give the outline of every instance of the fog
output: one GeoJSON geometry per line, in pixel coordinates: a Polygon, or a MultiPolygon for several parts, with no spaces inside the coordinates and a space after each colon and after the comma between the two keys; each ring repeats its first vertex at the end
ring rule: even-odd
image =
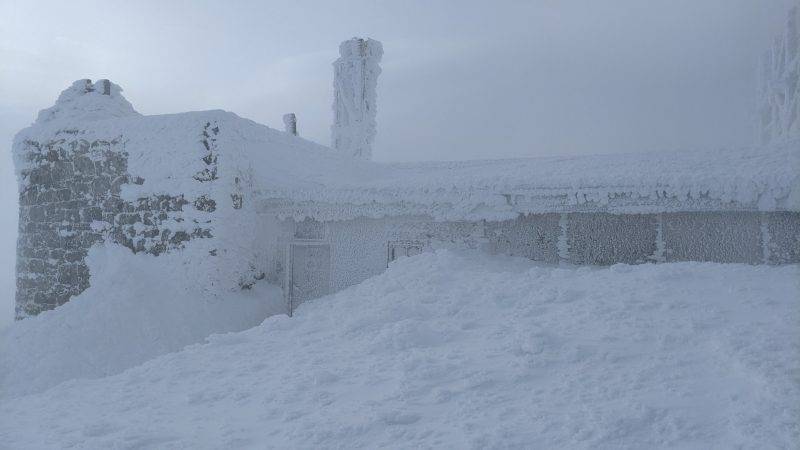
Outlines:
{"type": "Polygon", "coordinates": [[[385,51],[378,87],[378,132],[374,157],[380,161],[439,160],[621,152],[666,151],[748,145],[752,143],[756,60],[782,26],[792,0],[621,0],[610,2],[558,0],[489,2],[457,1],[252,2],[148,1],[126,2],[58,1],[48,2],[1,0],[0,7],[0,140],[5,151],[0,159],[0,238],[0,326],[12,320],[17,190],[10,154],[12,135],[32,122],[38,110],[52,105],[59,92],[79,78],[108,78],[124,88],[126,97],[143,115],[222,108],[280,129],[282,113],[296,112],[301,136],[328,144],[332,96],[332,68],[339,42],[356,35],[381,40],[385,51]]]}

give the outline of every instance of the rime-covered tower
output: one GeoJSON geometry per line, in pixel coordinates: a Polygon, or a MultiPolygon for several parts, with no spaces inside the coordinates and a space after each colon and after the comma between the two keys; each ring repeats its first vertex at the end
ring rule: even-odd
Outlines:
{"type": "Polygon", "coordinates": [[[771,49],[764,53],[759,67],[758,106],[758,139],[761,144],[780,144],[800,139],[800,33],[797,29],[800,25],[800,7],[795,6],[790,11],[784,32],[776,38],[771,49]]]}
{"type": "Polygon", "coordinates": [[[376,93],[377,79],[381,71],[379,64],[383,53],[382,44],[375,40],[369,39],[353,38],[340,44],[340,56],[334,63],[334,122],[332,128],[332,147],[354,157],[369,160],[372,156],[372,146],[376,132],[376,93]]]}

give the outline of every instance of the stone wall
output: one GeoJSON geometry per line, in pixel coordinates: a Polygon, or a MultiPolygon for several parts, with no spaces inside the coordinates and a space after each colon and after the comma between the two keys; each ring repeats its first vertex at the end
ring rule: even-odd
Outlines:
{"type": "MultiPolygon", "coordinates": [[[[128,157],[123,138],[90,141],[80,138],[77,130],[60,132],[56,139],[41,142],[30,140],[24,142],[28,168],[21,171],[22,187],[19,198],[19,230],[17,250],[16,315],[20,318],[59,306],[89,287],[89,271],[85,261],[89,248],[96,243],[113,241],[134,251],[156,254],[183,247],[192,238],[211,238],[210,220],[192,219],[193,223],[183,223],[185,208],[193,208],[201,214],[211,215],[216,208],[216,201],[204,196],[189,200],[181,194],[142,197],[132,202],[120,198],[121,187],[128,183],[143,184],[146,180],[128,173],[127,161],[128,157]]],[[[194,177],[198,182],[207,183],[217,179],[214,137],[220,130],[209,123],[201,132],[203,148],[197,152],[207,166],[194,177]]]]}

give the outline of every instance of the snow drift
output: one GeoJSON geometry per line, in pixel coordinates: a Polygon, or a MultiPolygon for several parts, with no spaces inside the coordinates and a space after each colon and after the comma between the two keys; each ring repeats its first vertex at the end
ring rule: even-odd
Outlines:
{"type": "Polygon", "coordinates": [[[127,249],[114,245],[92,248],[87,261],[91,271],[91,287],[59,308],[20,321],[0,331],[0,396],[11,397],[40,391],[70,379],[100,377],[118,373],[155,357],[201,341],[212,333],[244,330],[260,323],[266,316],[285,311],[280,289],[261,283],[252,290],[239,291],[221,299],[207,294],[192,277],[185,276],[186,268],[194,264],[190,254],[169,254],[156,257],[143,254],[134,255],[127,249]]]}
{"type": "MultiPolygon", "coordinates": [[[[800,396],[797,324],[800,319],[798,265],[780,267],[686,263],[599,268],[546,267],[521,259],[442,251],[396,261],[385,273],[343,291],[303,305],[291,319],[281,314],[248,331],[212,336],[207,343],[168,354],[109,378],[69,381],[44,392],[0,401],[0,442],[14,449],[75,447],[88,448],[428,448],[788,448],[800,440],[800,396]]],[[[75,358],[62,347],[55,355],[47,343],[75,331],[63,326],[29,344],[45,346],[39,357],[75,358]]],[[[69,323],[84,305],[81,299],[15,328],[41,320],[69,323]]],[[[110,350],[103,341],[88,343],[99,353],[110,350]]],[[[44,372],[31,372],[31,383],[38,383],[44,372]]]]}

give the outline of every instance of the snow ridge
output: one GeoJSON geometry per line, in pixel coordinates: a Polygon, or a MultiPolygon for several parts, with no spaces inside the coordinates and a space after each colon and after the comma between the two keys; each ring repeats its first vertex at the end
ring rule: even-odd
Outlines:
{"type": "Polygon", "coordinates": [[[76,80],[72,85],[61,93],[54,106],[40,111],[37,118],[36,123],[41,124],[53,121],[71,122],[76,125],[80,122],[139,115],[132,106],[121,94],[123,88],[107,80],[99,80],[93,84],[90,79],[76,80]]]}

